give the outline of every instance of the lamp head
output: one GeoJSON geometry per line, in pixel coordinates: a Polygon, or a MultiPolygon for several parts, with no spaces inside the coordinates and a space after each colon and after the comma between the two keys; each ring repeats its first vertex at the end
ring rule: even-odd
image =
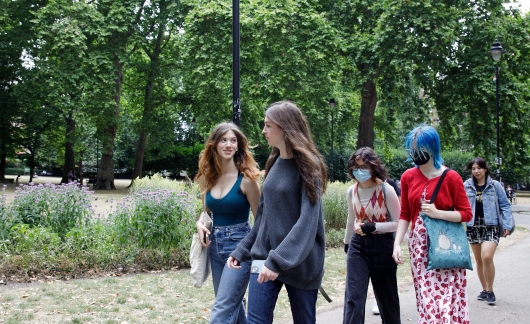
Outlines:
{"type": "Polygon", "coordinates": [[[329,100],[329,104],[332,110],[333,109],[334,109],[336,105],[336,103],[334,99],[333,98],[329,100]]]}
{"type": "Polygon", "coordinates": [[[503,49],[499,41],[497,40],[495,40],[490,51],[490,53],[494,61],[498,61],[501,59],[502,55],[503,49]]]}

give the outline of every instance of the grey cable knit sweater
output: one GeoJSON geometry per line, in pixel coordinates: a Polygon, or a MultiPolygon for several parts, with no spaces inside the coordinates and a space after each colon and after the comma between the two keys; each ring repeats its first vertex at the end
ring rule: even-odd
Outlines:
{"type": "Polygon", "coordinates": [[[324,271],[325,247],[325,236],[322,201],[320,197],[314,205],[310,200],[304,187],[303,182],[294,159],[283,159],[279,156],[268,174],[263,186],[255,223],[250,233],[241,241],[236,249],[232,252],[231,256],[240,261],[249,260],[266,260],[265,266],[275,272],[279,273],[278,280],[300,289],[316,289],[320,287],[324,271]]]}

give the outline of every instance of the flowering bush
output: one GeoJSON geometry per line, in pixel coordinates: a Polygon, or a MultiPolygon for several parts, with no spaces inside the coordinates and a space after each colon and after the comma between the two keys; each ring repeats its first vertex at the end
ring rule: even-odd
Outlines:
{"type": "Polygon", "coordinates": [[[67,232],[72,228],[91,218],[93,213],[90,203],[89,192],[87,187],[81,187],[75,182],[67,184],[55,185],[50,183],[35,185],[21,185],[15,191],[15,195],[13,203],[13,209],[19,222],[33,226],[38,226],[49,227],[63,239],[67,232]]]}
{"type": "Polygon", "coordinates": [[[157,173],[150,177],[139,178],[135,179],[132,186],[130,190],[132,193],[149,189],[157,190],[160,189],[165,189],[176,192],[180,192],[185,191],[194,196],[199,197],[199,190],[197,185],[192,183],[186,182],[181,182],[167,179],[163,177],[157,173]]]}
{"type": "Polygon", "coordinates": [[[198,198],[184,191],[175,191],[168,189],[148,189],[136,190],[120,202],[115,213],[110,216],[116,228],[117,236],[120,244],[125,245],[133,244],[141,248],[169,249],[174,248],[187,249],[195,226],[194,220],[199,210],[198,198]]]}

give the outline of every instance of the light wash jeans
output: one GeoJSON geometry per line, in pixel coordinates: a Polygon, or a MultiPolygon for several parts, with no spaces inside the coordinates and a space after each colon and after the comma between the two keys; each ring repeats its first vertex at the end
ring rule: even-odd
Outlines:
{"type": "Polygon", "coordinates": [[[242,301],[244,297],[249,281],[251,261],[241,262],[241,269],[227,269],[226,262],[230,255],[235,249],[240,241],[250,232],[251,228],[249,222],[244,223],[228,226],[216,227],[212,228],[210,255],[211,260],[212,276],[216,299],[211,314],[210,323],[221,324],[227,323],[246,324],[247,322],[245,308],[242,301]]]}

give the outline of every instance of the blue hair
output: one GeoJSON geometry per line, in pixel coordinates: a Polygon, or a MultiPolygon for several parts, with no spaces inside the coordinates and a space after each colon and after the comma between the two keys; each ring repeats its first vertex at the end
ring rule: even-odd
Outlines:
{"type": "Polygon", "coordinates": [[[417,156],[426,152],[430,154],[436,168],[440,168],[444,161],[441,157],[440,152],[440,140],[439,136],[437,132],[433,127],[423,124],[418,126],[408,133],[405,140],[405,147],[409,156],[408,161],[412,160],[412,158],[417,156]]]}

